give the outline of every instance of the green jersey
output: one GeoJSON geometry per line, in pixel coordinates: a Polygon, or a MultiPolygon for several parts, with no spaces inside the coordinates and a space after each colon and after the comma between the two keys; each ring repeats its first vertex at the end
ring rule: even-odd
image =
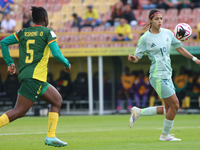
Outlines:
{"type": "Polygon", "coordinates": [[[152,76],[156,78],[169,79],[171,78],[172,70],[171,65],[170,54],[170,50],[171,44],[175,49],[182,46],[181,42],[175,38],[174,34],[169,30],[167,29],[161,28],[161,29],[160,33],[156,34],[153,34],[149,31],[145,32],[140,38],[138,42],[138,46],[137,46],[135,55],[140,59],[141,59],[145,52],[148,56],[149,58],[152,62],[150,69],[150,79],[152,76]]]}
{"type": "Polygon", "coordinates": [[[50,29],[43,26],[38,25],[34,25],[36,26],[25,28],[22,30],[18,32],[14,33],[16,39],[18,40],[19,44],[19,73],[20,71],[19,77],[19,81],[20,81],[25,78],[31,78],[36,79],[40,81],[46,82],[47,80],[47,66],[49,58],[50,51],[49,44],[57,40],[57,38],[54,32],[50,29]]]}

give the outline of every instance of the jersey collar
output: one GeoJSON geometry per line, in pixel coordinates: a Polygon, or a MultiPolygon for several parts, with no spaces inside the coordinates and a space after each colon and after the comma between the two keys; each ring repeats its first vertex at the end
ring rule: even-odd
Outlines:
{"type": "Polygon", "coordinates": [[[43,25],[33,25],[33,27],[36,27],[41,26],[43,25]]]}

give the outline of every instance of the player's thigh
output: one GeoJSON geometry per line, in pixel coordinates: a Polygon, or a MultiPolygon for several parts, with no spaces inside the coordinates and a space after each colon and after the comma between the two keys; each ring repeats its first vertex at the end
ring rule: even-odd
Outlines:
{"type": "Polygon", "coordinates": [[[23,112],[27,112],[32,106],[34,103],[35,102],[27,98],[22,95],[18,94],[17,100],[16,104],[14,108],[15,109],[19,110],[23,112]]]}
{"type": "Polygon", "coordinates": [[[58,104],[62,103],[62,98],[60,94],[55,87],[53,87],[50,83],[46,91],[45,92],[40,98],[44,100],[49,102],[50,103],[54,105],[60,105],[58,104]]]}

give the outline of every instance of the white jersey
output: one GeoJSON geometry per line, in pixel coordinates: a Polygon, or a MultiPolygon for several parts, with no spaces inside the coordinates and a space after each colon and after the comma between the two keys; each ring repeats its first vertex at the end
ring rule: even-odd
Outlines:
{"type": "Polygon", "coordinates": [[[138,42],[138,46],[137,46],[135,55],[140,59],[142,58],[145,52],[146,52],[149,58],[152,62],[150,69],[150,78],[153,77],[165,79],[167,79],[171,78],[172,72],[170,56],[170,50],[171,44],[175,49],[182,46],[182,43],[178,40],[176,39],[174,35],[171,31],[167,29],[161,28],[161,29],[160,33],[156,34],[152,34],[150,31],[146,31],[140,38],[138,42]]]}

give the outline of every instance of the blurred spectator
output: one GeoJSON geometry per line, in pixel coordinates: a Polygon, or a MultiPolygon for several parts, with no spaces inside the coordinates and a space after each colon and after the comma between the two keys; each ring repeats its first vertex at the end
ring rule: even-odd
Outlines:
{"type": "Polygon", "coordinates": [[[145,5],[142,5],[142,8],[145,9],[153,9],[157,8],[157,5],[156,5],[158,1],[159,0],[149,0],[149,3],[145,5]]]}
{"type": "Polygon", "coordinates": [[[79,16],[75,13],[73,14],[72,15],[74,20],[72,26],[70,27],[78,27],[80,30],[81,25],[81,21],[82,21],[81,17],[77,17],[79,16]]]}
{"type": "Polygon", "coordinates": [[[179,100],[180,106],[183,107],[182,105],[182,101],[183,101],[186,95],[186,92],[188,84],[188,75],[186,73],[185,67],[183,66],[180,67],[180,71],[179,75],[174,77],[174,82],[176,90],[176,94],[179,100]]]}
{"type": "Polygon", "coordinates": [[[84,25],[82,26],[93,26],[91,27],[99,26],[101,22],[99,18],[99,14],[97,10],[93,8],[93,6],[92,5],[88,5],[88,11],[86,11],[84,21],[84,25]]]}
{"type": "Polygon", "coordinates": [[[145,78],[144,73],[142,70],[139,73],[139,75],[137,79],[135,80],[134,85],[134,99],[136,103],[136,106],[138,107],[144,107],[142,108],[146,107],[146,103],[148,98],[148,94],[150,89],[149,78],[146,76],[145,78]],[[142,99],[142,106],[140,104],[140,99],[142,99]]]}
{"type": "Polygon", "coordinates": [[[53,79],[53,74],[52,73],[48,73],[47,76],[47,82],[51,84],[51,85],[55,87],[56,85],[53,79]]]}
{"type": "Polygon", "coordinates": [[[186,108],[189,108],[190,106],[190,101],[191,97],[193,99],[199,99],[200,102],[200,76],[198,76],[198,73],[194,72],[193,71],[193,75],[189,78],[189,82],[187,90],[187,96],[185,97],[185,101],[183,102],[186,108]]]}
{"type": "Polygon", "coordinates": [[[200,0],[191,0],[190,6],[191,8],[200,7],[200,0]]]}
{"type": "Polygon", "coordinates": [[[130,6],[131,4],[132,9],[138,9],[139,1],[140,0],[121,0],[121,2],[125,5],[129,4],[130,6]]]}
{"type": "Polygon", "coordinates": [[[132,26],[136,26],[138,23],[131,9],[131,6],[130,5],[126,5],[125,8],[125,10],[123,14],[123,18],[124,18],[128,21],[128,25],[129,24],[132,26]]]}
{"type": "Polygon", "coordinates": [[[118,93],[117,107],[116,110],[117,112],[120,111],[121,107],[121,99],[123,94],[124,94],[127,100],[127,104],[128,106],[127,110],[130,111],[132,107],[132,103],[131,101],[130,94],[133,93],[132,88],[135,80],[135,76],[130,74],[130,71],[128,67],[125,67],[124,72],[125,74],[121,76],[120,89],[118,93]]]}
{"type": "Polygon", "coordinates": [[[15,30],[14,31],[16,24],[15,20],[11,19],[10,15],[11,14],[7,13],[4,18],[2,22],[1,23],[1,31],[7,33],[13,33],[15,30]]]}
{"type": "Polygon", "coordinates": [[[6,14],[10,12],[10,4],[13,4],[15,2],[12,0],[0,0],[0,11],[1,13],[6,14]]]}
{"type": "Polygon", "coordinates": [[[30,13],[27,11],[26,11],[23,16],[23,28],[27,28],[32,26],[32,21],[30,13]]]}
{"type": "Polygon", "coordinates": [[[181,0],[159,0],[157,4],[157,8],[165,8],[163,9],[175,8],[179,9],[183,8],[183,1],[181,0]]]}
{"type": "Polygon", "coordinates": [[[129,24],[127,24],[125,19],[123,18],[121,19],[120,20],[120,25],[115,28],[115,33],[116,33],[115,37],[113,37],[112,41],[129,41],[133,39],[133,37],[131,33],[131,28],[129,24]]]}
{"type": "Polygon", "coordinates": [[[122,18],[123,13],[122,6],[123,8],[123,4],[122,3],[118,3],[115,5],[114,6],[112,10],[111,16],[111,20],[108,20],[105,24],[106,29],[107,27],[111,26],[115,25],[113,26],[118,26],[119,24],[120,18],[122,18]]]}
{"type": "Polygon", "coordinates": [[[60,76],[58,80],[57,81],[57,85],[56,89],[58,90],[61,95],[63,99],[66,99],[67,95],[68,97],[70,93],[71,95],[72,88],[72,84],[71,79],[69,73],[66,73],[66,72],[62,70],[60,73],[60,76]]]}

